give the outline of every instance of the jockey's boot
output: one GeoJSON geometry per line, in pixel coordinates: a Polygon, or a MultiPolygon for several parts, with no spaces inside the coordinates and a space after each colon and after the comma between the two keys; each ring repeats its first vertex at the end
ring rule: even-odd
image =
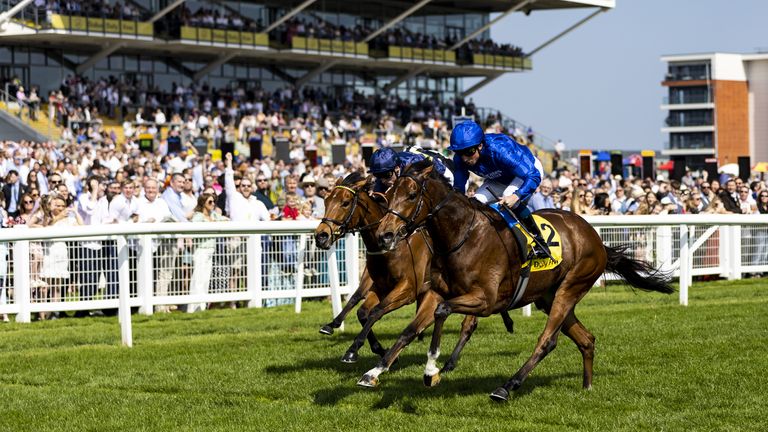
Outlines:
{"type": "Polygon", "coordinates": [[[533,217],[530,213],[529,215],[521,220],[521,221],[530,234],[534,237],[536,241],[534,242],[533,251],[535,258],[544,258],[549,256],[550,252],[548,246],[541,233],[539,228],[535,222],[533,217]]]}

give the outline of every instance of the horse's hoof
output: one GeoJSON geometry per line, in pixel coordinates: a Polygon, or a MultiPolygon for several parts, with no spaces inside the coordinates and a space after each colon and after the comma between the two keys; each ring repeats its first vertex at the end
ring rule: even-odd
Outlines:
{"type": "Polygon", "coordinates": [[[446,373],[454,370],[455,368],[455,364],[451,363],[446,363],[442,369],[441,368],[440,373],[446,373]]]}
{"type": "Polygon", "coordinates": [[[363,387],[370,388],[374,388],[378,386],[379,382],[378,378],[374,377],[370,375],[366,374],[357,382],[357,385],[363,387]]]}
{"type": "Polygon", "coordinates": [[[350,364],[352,363],[356,363],[358,359],[358,357],[357,353],[353,352],[346,352],[341,359],[341,362],[350,364]]]}
{"type": "Polygon", "coordinates": [[[329,325],[324,325],[324,326],[320,328],[319,333],[323,334],[324,335],[331,335],[334,333],[334,329],[329,325]]]}
{"type": "Polygon", "coordinates": [[[440,382],[440,374],[438,373],[434,375],[426,375],[426,373],[423,377],[424,385],[427,387],[436,387],[440,382]]]}
{"type": "Polygon", "coordinates": [[[504,388],[500,387],[495,390],[489,395],[491,399],[497,402],[504,402],[508,401],[509,396],[509,392],[504,388]]]}

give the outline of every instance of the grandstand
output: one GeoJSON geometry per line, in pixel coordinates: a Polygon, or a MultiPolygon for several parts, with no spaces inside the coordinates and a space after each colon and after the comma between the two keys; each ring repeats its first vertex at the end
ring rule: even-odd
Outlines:
{"type": "MultiPolygon", "coordinates": [[[[3,84],[3,110],[13,112],[17,87],[35,88],[44,108],[51,92],[81,86],[108,92],[84,98],[75,90],[62,94],[72,105],[95,105],[105,122],[117,125],[133,117],[139,108],[163,109],[168,119],[177,112],[184,121],[189,111],[203,109],[206,103],[219,110],[277,92],[289,99],[309,99],[322,107],[322,113],[336,121],[346,115],[350,121],[357,116],[369,133],[378,127],[384,112],[395,117],[395,128],[403,128],[412,119],[440,118],[443,122],[462,107],[474,111],[463,99],[503,74],[531,71],[535,52],[602,12],[614,7],[614,0],[486,0],[466,2],[439,0],[412,1],[366,0],[351,3],[331,0],[275,1],[220,1],[148,0],[63,2],[56,0],[3,0],[0,6],[0,76],[3,84]],[[538,47],[520,47],[491,40],[490,28],[507,14],[569,8],[589,8],[589,15],[538,47]],[[464,78],[480,78],[478,83],[465,89],[464,78]]],[[[30,139],[59,132],[50,126],[29,124],[30,139]]],[[[262,108],[281,110],[292,116],[309,114],[286,102],[262,108]]],[[[0,122],[15,121],[3,115],[0,122]]]]}

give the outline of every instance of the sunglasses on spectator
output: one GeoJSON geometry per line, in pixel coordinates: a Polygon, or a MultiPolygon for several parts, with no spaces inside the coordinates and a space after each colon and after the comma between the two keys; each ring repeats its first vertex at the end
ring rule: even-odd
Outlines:
{"type": "Polygon", "coordinates": [[[585,182],[581,182],[580,181],[579,186],[587,186],[587,183],[585,182]]]}
{"type": "Polygon", "coordinates": [[[246,188],[250,188],[252,185],[249,183],[241,183],[241,185],[239,186],[246,188]]]}
{"type": "Polygon", "coordinates": [[[190,181],[191,183],[192,179],[193,178],[185,178],[185,181],[190,181]]]}
{"type": "Polygon", "coordinates": [[[760,198],[768,198],[768,195],[760,195],[760,198]]]}
{"type": "Polygon", "coordinates": [[[456,153],[463,157],[464,156],[472,156],[477,152],[479,151],[479,146],[474,146],[462,150],[458,150],[456,153]]]}
{"type": "Polygon", "coordinates": [[[23,204],[32,204],[35,202],[32,200],[25,200],[24,199],[23,204]]]}
{"type": "Polygon", "coordinates": [[[704,189],[709,189],[710,187],[710,185],[702,185],[701,188],[704,189]]]}
{"type": "Polygon", "coordinates": [[[390,170],[382,173],[378,173],[374,174],[375,177],[381,179],[386,179],[391,178],[394,174],[394,170],[390,170]]]}
{"type": "Polygon", "coordinates": [[[60,178],[59,180],[56,180],[52,179],[48,182],[51,184],[60,184],[61,182],[60,178]]]}
{"type": "Polygon", "coordinates": [[[212,204],[215,202],[212,200],[208,200],[204,203],[207,204],[212,204]]]}
{"type": "Polygon", "coordinates": [[[260,182],[265,182],[268,180],[266,179],[258,179],[255,181],[260,182]]]}

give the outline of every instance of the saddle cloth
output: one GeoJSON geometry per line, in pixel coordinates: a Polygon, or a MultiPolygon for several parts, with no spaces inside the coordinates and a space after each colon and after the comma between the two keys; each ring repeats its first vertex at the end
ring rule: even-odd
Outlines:
{"type": "Polygon", "coordinates": [[[534,242],[532,237],[527,234],[527,232],[519,227],[517,221],[510,215],[510,211],[501,208],[497,202],[489,206],[499,213],[504,219],[509,227],[513,232],[517,241],[519,249],[523,255],[527,257],[522,266],[524,268],[530,266],[530,271],[534,272],[555,269],[562,261],[562,244],[560,235],[553,225],[543,217],[533,214],[534,220],[538,226],[554,260],[548,257],[540,258],[534,258],[533,249],[534,242]]]}

